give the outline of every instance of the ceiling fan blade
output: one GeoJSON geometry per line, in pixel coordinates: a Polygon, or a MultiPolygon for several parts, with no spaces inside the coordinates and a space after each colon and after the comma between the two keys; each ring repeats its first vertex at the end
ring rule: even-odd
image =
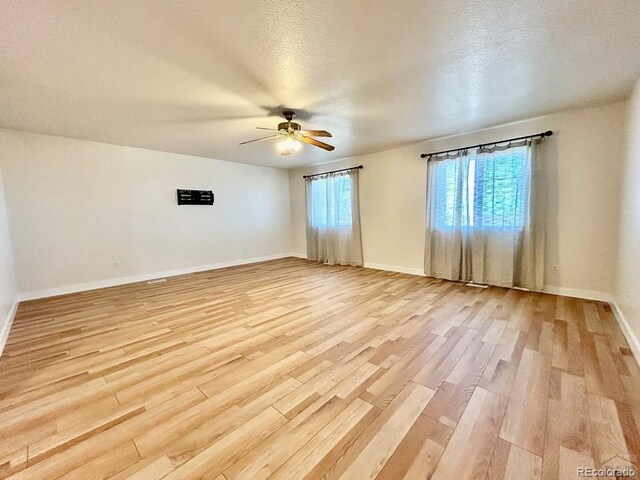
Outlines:
{"type": "Polygon", "coordinates": [[[300,140],[304,142],[318,147],[324,149],[328,151],[331,151],[335,149],[335,147],[325,143],[312,138],[301,135],[300,140]]]}
{"type": "Polygon", "coordinates": [[[272,131],[277,131],[279,130],[271,128],[263,127],[256,127],[256,129],[272,131]]]}
{"type": "Polygon", "coordinates": [[[277,138],[281,136],[280,134],[275,134],[277,135],[273,135],[266,137],[264,137],[256,139],[243,142],[239,143],[239,145],[241,145],[256,142],[264,140],[272,139],[277,138]]]}
{"type": "Polygon", "coordinates": [[[323,130],[302,130],[300,133],[307,136],[324,137],[332,137],[332,135],[330,132],[323,130]]]}

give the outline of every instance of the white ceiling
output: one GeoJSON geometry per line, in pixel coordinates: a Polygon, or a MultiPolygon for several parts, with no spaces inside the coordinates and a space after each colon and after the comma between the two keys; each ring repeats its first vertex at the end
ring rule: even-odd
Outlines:
{"type": "Polygon", "coordinates": [[[0,126],[11,128],[285,168],[378,151],[434,137],[463,132],[582,105],[624,98],[640,74],[640,2],[636,0],[513,0],[509,1],[465,0],[338,1],[266,0],[131,0],[120,2],[97,0],[4,0],[0,5],[0,126]],[[254,126],[275,127],[282,106],[297,109],[302,127],[331,130],[336,151],[330,153],[310,146],[287,158],[277,154],[274,141],[238,146],[241,141],[264,136],[254,126]]]}

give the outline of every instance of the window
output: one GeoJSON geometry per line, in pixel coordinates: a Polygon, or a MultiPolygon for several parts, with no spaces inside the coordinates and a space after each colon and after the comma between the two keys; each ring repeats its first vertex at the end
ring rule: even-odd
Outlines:
{"type": "Polygon", "coordinates": [[[479,153],[454,159],[436,160],[432,197],[435,203],[436,229],[444,230],[462,226],[482,230],[523,230],[526,220],[525,216],[529,193],[529,168],[526,147],[488,153],[479,153]]]}
{"type": "Polygon", "coordinates": [[[469,164],[456,160],[439,160],[435,167],[435,181],[431,188],[433,188],[432,197],[435,201],[436,219],[436,227],[441,230],[449,229],[462,225],[467,225],[469,222],[467,217],[468,207],[467,197],[468,193],[465,189],[459,187],[467,182],[460,182],[460,176],[468,176],[465,168],[469,164]]]}
{"type": "Polygon", "coordinates": [[[349,175],[338,175],[340,176],[322,177],[315,179],[311,182],[312,209],[311,224],[318,227],[351,227],[352,221],[351,179],[349,175]]]}
{"type": "Polygon", "coordinates": [[[528,198],[529,172],[525,165],[526,153],[523,149],[511,149],[505,152],[497,152],[489,154],[481,154],[475,159],[474,192],[472,198],[473,226],[480,229],[521,230],[525,224],[525,214],[528,198]]]}

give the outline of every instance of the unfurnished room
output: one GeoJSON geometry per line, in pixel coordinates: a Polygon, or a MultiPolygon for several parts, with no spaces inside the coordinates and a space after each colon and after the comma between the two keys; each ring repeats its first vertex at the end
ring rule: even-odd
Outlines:
{"type": "Polygon", "coordinates": [[[640,477],[640,4],[637,0],[405,0],[401,1],[327,0],[5,0],[0,3],[0,479],[265,480],[500,480],[631,479],[640,477]]]}

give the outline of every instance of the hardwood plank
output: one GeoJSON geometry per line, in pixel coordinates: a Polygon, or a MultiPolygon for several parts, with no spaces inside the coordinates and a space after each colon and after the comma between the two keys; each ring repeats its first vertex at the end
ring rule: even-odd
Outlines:
{"type": "Polygon", "coordinates": [[[474,330],[463,327],[458,327],[455,331],[436,353],[433,357],[429,359],[418,373],[414,376],[413,381],[423,385],[434,390],[438,389],[449,373],[454,367],[472,342],[477,333],[474,330]]]}
{"type": "Polygon", "coordinates": [[[557,319],[554,324],[553,336],[552,359],[552,366],[566,371],[575,375],[583,375],[583,348],[581,345],[581,338],[578,325],[575,323],[571,323],[557,319]]]}
{"type": "Polygon", "coordinates": [[[266,441],[255,447],[222,473],[230,480],[237,479],[263,479],[269,477],[300,449],[342,412],[351,402],[343,400],[331,394],[327,394],[303,410],[266,441]]]}
{"type": "Polygon", "coordinates": [[[327,455],[354,432],[358,430],[358,425],[372,413],[377,414],[371,405],[358,398],[330,422],[315,436],[270,476],[268,480],[286,479],[291,480],[304,478],[310,474],[327,455]]]}
{"type": "Polygon", "coordinates": [[[386,463],[376,479],[381,480],[394,480],[400,478],[407,480],[417,480],[430,479],[449,440],[453,430],[421,414],[415,422],[407,434],[386,463]]]}
{"type": "MultiPolygon", "coordinates": [[[[557,479],[576,479],[584,478],[584,475],[579,475],[578,473],[580,468],[585,469],[596,468],[593,459],[589,456],[585,456],[564,447],[560,447],[559,462],[559,471],[557,479]]],[[[618,467],[624,465],[617,465],[618,467]]]]}
{"type": "Polygon", "coordinates": [[[179,413],[168,421],[149,430],[134,439],[139,452],[144,458],[163,452],[170,458],[175,465],[179,465],[201,451],[214,441],[245,423],[259,413],[266,409],[281,397],[299,386],[299,381],[289,378],[272,383],[251,396],[253,390],[236,389],[221,393],[179,413]],[[238,404],[243,396],[242,405],[238,404]]]}
{"type": "Polygon", "coordinates": [[[509,396],[515,379],[522,354],[526,341],[526,333],[516,329],[506,327],[483,374],[478,385],[484,388],[507,397],[509,396]]]}
{"type": "Polygon", "coordinates": [[[626,401],[626,399],[619,375],[607,340],[605,336],[591,334],[586,331],[580,331],[580,337],[584,352],[585,370],[584,374],[589,392],[616,400],[622,401],[626,401]]]}
{"type": "Polygon", "coordinates": [[[332,473],[326,478],[338,478],[347,479],[375,479],[422,412],[434,393],[431,389],[415,383],[410,383],[371,425],[345,455],[332,473]]]}
{"type": "Polygon", "coordinates": [[[513,445],[512,444],[509,454],[504,476],[503,480],[518,480],[522,479],[539,480],[541,477],[542,463],[542,458],[528,451],[513,445]]]}
{"type": "Polygon", "coordinates": [[[262,440],[270,435],[286,422],[286,418],[274,409],[270,407],[239,428],[229,433],[183,464],[163,478],[167,480],[178,480],[197,479],[204,475],[215,476],[219,474],[241,456],[262,440]]]}
{"type": "Polygon", "coordinates": [[[27,467],[27,447],[22,447],[1,457],[0,458],[0,478],[6,478],[13,474],[22,470],[27,467]]]}
{"type": "Polygon", "coordinates": [[[498,438],[495,445],[489,468],[486,475],[486,480],[503,480],[506,471],[512,445],[512,444],[500,438],[498,438]]]}
{"type": "Polygon", "coordinates": [[[593,442],[595,458],[595,462],[598,467],[605,466],[616,466],[637,465],[640,446],[638,439],[638,433],[633,422],[625,411],[629,407],[611,399],[597,395],[589,394],[588,398],[591,426],[593,433],[593,442]]]}
{"type": "Polygon", "coordinates": [[[58,478],[68,480],[104,480],[109,479],[129,466],[137,462],[140,458],[136,449],[132,441],[128,441],[123,443],[111,451],[99,456],[58,478]]]}
{"type": "Polygon", "coordinates": [[[543,454],[549,384],[551,364],[550,356],[532,350],[524,349],[521,362],[500,433],[501,438],[538,455],[543,454]]]}
{"type": "Polygon", "coordinates": [[[474,341],[437,391],[424,413],[434,419],[454,429],[467,405],[494,349],[495,345],[474,341]]]}
{"type": "Polygon", "coordinates": [[[165,454],[153,462],[148,464],[131,475],[125,477],[129,480],[159,480],[173,471],[174,467],[170,459],[165,454]]]}
{"type": "Polygon", "coordinates": [[[447,480],[453,478],[462,480],[484,478],[488,470],[496,441],[506,409],[506,399],[499,395],[477,386],[444,452],[432,478],[434,480],[447,480]]]}
{"type": "Polygon", "coordinates": [[[14,479],[28,479],[55,478],[78,468],[97,457],[112,450],[128,440],[132,439],[136,432],[148,429],[156,423],[165,421],[182,409],[187,408],[202,399],[202,392],[190,390],[149,411],[136,416],[123,423],[114,426],[98,435],[92,436],[68,448],[32,465],[15,475],[14,479]]]}
{"type": "Polygon", "coordinates": [[[589,421],[589,411],[586,386],[583,378],[563,372],[561,374],[560,423],[560,445],[565,448],[579,453],[584,456],[590,456],[592,451],[591,432],[589,421]]]}
{"type": "Polygon", "coordinates": [[[441,337],[433,334],[428,334],[425,338],[423,344],[418,348],[412,350],[405,353],[402,358],[391,367],[374,383],[370,386],[362,396],[362,398],[381,408],[385,408],[396,396],[411,380],[420,369],[447,341],[445,337],[441,337]]]}

